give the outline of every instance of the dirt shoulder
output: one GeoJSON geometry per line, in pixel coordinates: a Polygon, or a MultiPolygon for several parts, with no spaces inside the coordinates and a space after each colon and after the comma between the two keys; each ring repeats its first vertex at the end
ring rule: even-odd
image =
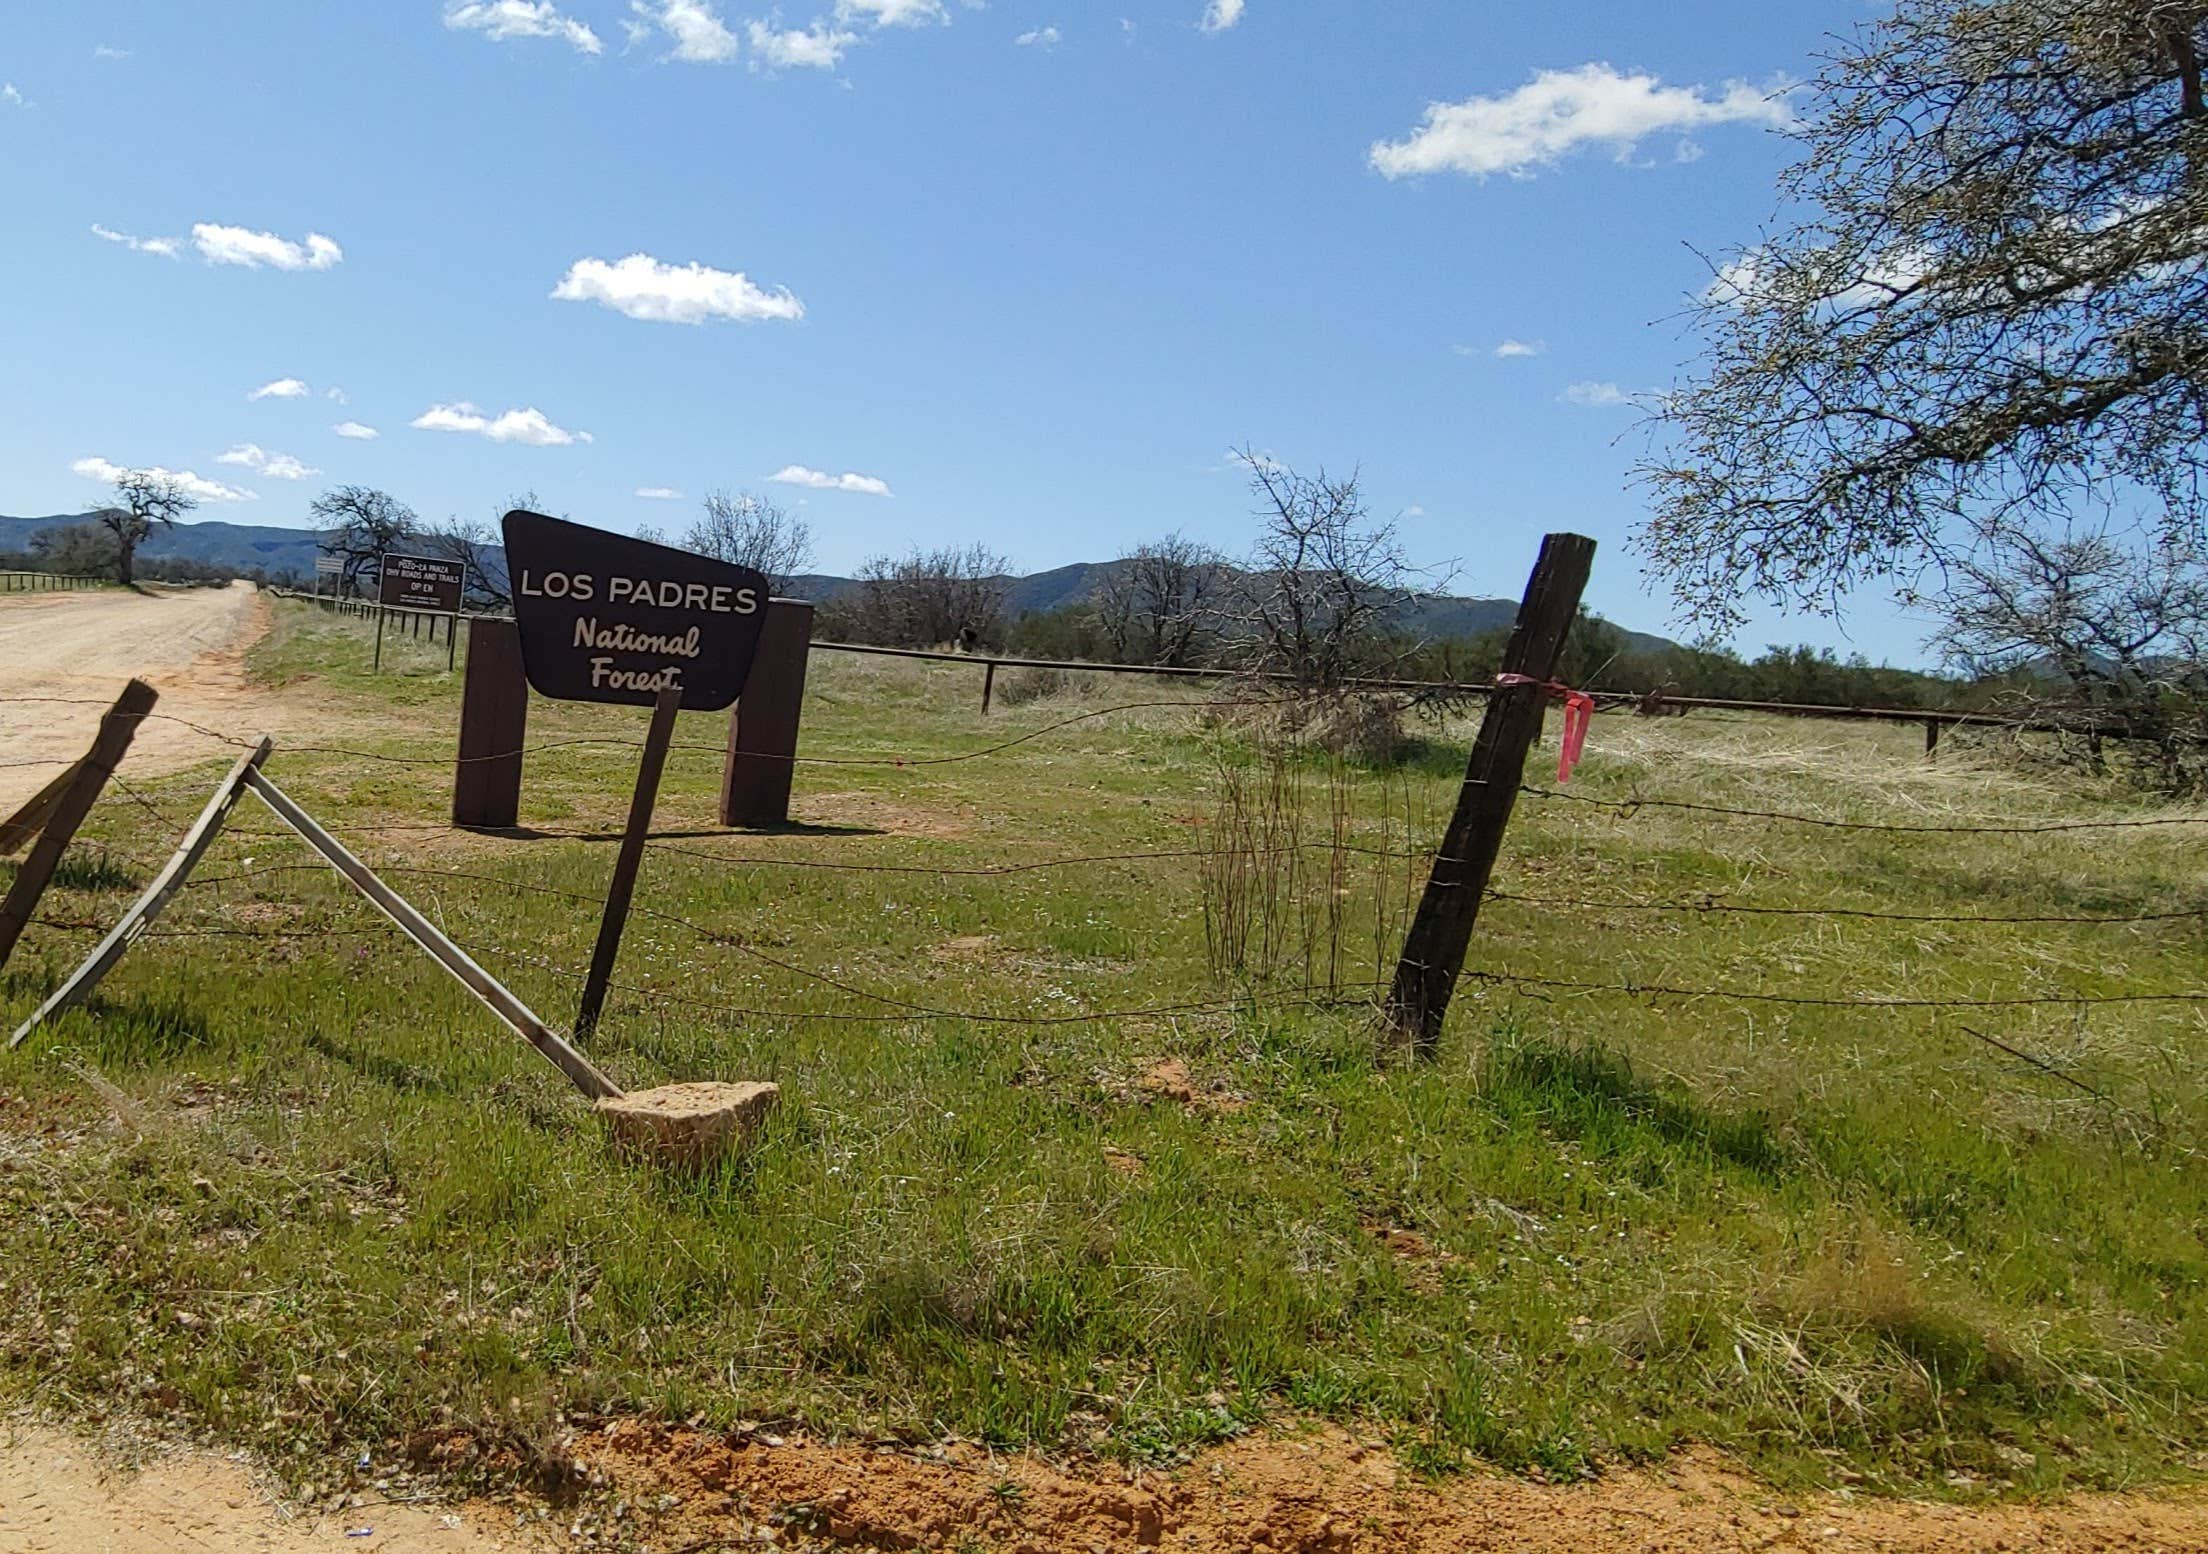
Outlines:
{"type": "MultiPolygon", "coordinates": [[[[251,584],[239,582],[225,588],[125,590],[18,595],[0,597],[0,748],[9,754],[0,774],[0,810],[42,787],[57,768],[18,763],[73,760],[83,753],[105,707],[134,674],[161,691],[158,712],[222,729],[263,728],[272,713],[269,693],[246,680],[243,655],[270,628],[270,607],[251,584]]],[[[225,747],[175,722],[155,717],[136,736],[124,771],[163,772],[223,753],[225,747]]]]}
{"type": "MultiPolygon", "coordinates": [[[[391,1554],[474,1554],[545,1549],[554,1546],[534,1516],[524,1528],[512,1508],[483,1505],[369,1503],[325,1511],[284,1506],[241,1462],[204,1452],[163,1452],[139,1467],[124,1466],[81,1438],[43,1427],[0,1431],[0,1550],[10,1554],[152,1554],[251,1551],[255,1554],[297,1554],[320,1549],[384,1550],[391,1554]]],[[[387,1500],[371,1491],[364,1502],[387,1500]]]]}
{"type": "Polygon", "coordinates": [[[338,1507],[287,1507],[239,1461],[203,1452],[163,1452],[135,1469],[116,1465],[84,1440],[44,1427],[0,1437],[0,1550],[103,1554],[108,1550],[250,1550],[281,1554],[336,1548],[465,1554],[587,1546],[626,1549],[954,1549],[997,1554],[1118,1554],[1156,1548],[1194,1554],[1382,1554],[1500,1550],[1587,1554],[1674,1554],[1796,1548],[1882,1554],[2208,1549],[2208,1494],[2081,1495],[2054,1504],[1960,1507],[1824,1495],[1790,1498],[1765,1489],[1713,1452],[1687,1453],[1660,1468],[1617,1472],[1588,1485],[1554,1486],[1480,1475],[1432,1485],[1409,1476],[1385,1453],[1335,1432],[1246,1440],[1207,1454],[1174,1474],[1063,1466],[963,1445],[916,1450],[822,1445],[759,1433],[731,1438],[624,1424],[583,1434],[569,1445],[578,1473],[598,1487],[565,1507],[431,1503],[371,1487],[338,1507]]]}

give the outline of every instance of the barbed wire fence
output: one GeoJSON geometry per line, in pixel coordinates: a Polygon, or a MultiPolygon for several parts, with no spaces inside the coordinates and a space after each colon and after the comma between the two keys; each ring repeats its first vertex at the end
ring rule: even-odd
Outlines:
{"type": "MultiPolygon", "coordinates": [[[[749,1003],[617,979],[612,990],[637,1004],[728,1019],[887,1025],[933,1020],[1041,1028],[1227,1014],[1251,1008],[1354,1010],[1372,1007],[1386,980],[1326,979],[1298,990],[1246,982],[1217,995],[1085,1009],[955,1007],[776,953],[751,935],[645,902],[636,916],[689,937],[702,951],[784,978],[826,1000],[827,1008],[767,1000],[749,1003]]],[[[1576,977],[1498,966],[1489,957],[1465,969],[1465,983],[1542,998],[1613,998],[1786,1007],[1877,1016],[1914,1012],[1956,1016],[2004,1011],[2109,1007],[2208,1007],[2208,987],[2130,987],[1966,994],[1823,991],[1661,977],[1576,977]]],[[[1488,887],[1482,899],[1542,914],[1660,915],[1677,922],[1764,918],[1874,922],[1970,929],[2139,927],[2208,921],[2208,906],[2169,906],[2137,911],[1953,911],[1806,901],[1744,900],[1706,889],[1669,896],[1488,887]]],[[[2182,813],[2037,820],[1979,817],[1895,822],[1642,794],[1608,798],[1525,783],[1519,795],[1543,804],[1603,813],[1620,822],[1663,812],[1700,824],[1891,836],[1898,839],[2078,837],[2147,830],[2184,831],[2208,825],[2208,816],[2182,813]]],[[[647,850],[690,867],[980,882],[1063,871],[1169,868],[1200,874],[1224,844],[1210,836],[1187,846],[1118,849],[984,863],[907,862],[738,852],[653,838],[647,850]]],[[[801,766],[919,770],[993,758],[1112,714],[1158,709],[1202,711],[1249,706],[1248,699],[1144,699],[1080,711],[974,749],[936,754],[832,753],[789,757],[801,766]]],[[[588,912],[603,905],[600,896],[481,869],[432,866],[400,857],[377,861],[377,870],[399,879],[556,901],[588,912]]],[[[147,926],[139,937],[163,941],[211,940],[300,944],[390,933],[389,924],[288,927],[232,923],[147,926]]],[[[1338,823],[1322,835],[1275,838],[1250,856],[1310,854],[1333,860],[1333,882],[1343,855],[1419,869],[1444,860],[1433,846],[1374,844],[1345,834],[1338,823]]],[[[393,751],[309,740],[280,747],[283,754],[405,766],[454,766],[459,758],[450,752],[393,751]]],[[[202,896],[250,881],[329,872],[326,863],[257,860],[186,879],[183,892],[202,896]]],[[[174,843],[190,824],[131,779],[116,778],[108,805],[174,843]]],[[[464,948],[565,981],[582,979],[582,971],[474,929],[451,925],[464,948]]],[[[344,826],[349,834],[428,840],[481,834],[430,821],[368,819],[344,826]]],[[[2108,1099],[2063,1066],[1968,1026],[1962,1032],[2076,1089],[2108,1099]]],[[[229,750],[250,750],[258,739],[157,710],[146,714],[229,750]]],[[[521,752],[533,756],[585,748],[641,749],[642,740],[602,734],[541,740],[521,752]]],[[[159,866],[158,850],[102,835],[76,844],[148,871],[159,866]]],[[[515,838],[529,842],[613,841],[617,830],[531,828],[515,838]]],[[[107,933],[110,924],[43,912],[32,922],[56,936],[107,933]]],[[[225,834],[253,845],[295,840],[290,831],[238,825],[225,834]]],[[[10,703],[106,707],[93,697],[17,696],[10,703]]],[[[65,768],[64,757],[0,762],[0,769],[65,768]]],[[[676,742],[674,749],[725,756],[721,743],[676,742]]]]}

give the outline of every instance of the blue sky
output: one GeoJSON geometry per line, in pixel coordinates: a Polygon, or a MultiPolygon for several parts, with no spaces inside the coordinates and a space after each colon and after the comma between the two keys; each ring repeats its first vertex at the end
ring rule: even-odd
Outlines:
{"type": "MultiPolygon", "coordinates": [[[[1590,602],[1624,623],[1660,629],[1669,615],[1624,544],[1644,505],[1625,479],[1638,442],[1628,395],[1668,384],[1690,347],[1675,318],[1726,248],[1754,241],[1787,153],[1770,88],[1810,72],[1827,35],[1868,15],[1860,0],[1677,0],[1677,4],[1264,0],[809,0],[774,11],[726,0],[14,1],[0,49],[0,180],[10,368],[0,386],[0,512],[73,512],[98,502],[106,465],[160,465],[206,483],[200,517],[301,526],[311,496],[339,481],[385,486],[428,516],[489,516],[524,487],[583,522],[680,530],[705,490],[747,486],[804,507],[829,571],[914,543],[985,541],[1025,570],[1096,558],[1175,528],[1239,552],[1252,525],[1231,447],[1247,444],[1302,467],[1355,465],[1423,562],[1459,564],[1458,592],[1516,593],[1541,531],[1575,527],[1603,542],[1590,602]]],[[[1800,638],[1913,660],[1916,633],[1883,608],[1847,622],[1757,621],[1742,645],[1800,638]]]]}

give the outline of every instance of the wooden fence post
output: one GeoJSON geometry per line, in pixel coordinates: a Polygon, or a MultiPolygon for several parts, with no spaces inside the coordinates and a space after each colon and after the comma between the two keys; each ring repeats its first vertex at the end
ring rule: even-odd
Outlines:
{"type": "Polygon", "coordinates": [[[61,798],[75,778],[82,761],[68,765],[6,820],[0,822],[0,857],[10,856],[20,847],[38,835],[61,798]]]}
{"type": "Polygon", "coordinates": [[[678,685],[661,691],[652,715],[625,830],[609,889],[600,930],[582,995],[575,1031],[578,1040],[590,1036],[598,1023],[629,911],[668,750],[683,693],[678,685]]]}
{"type": "Polygon", "coordinates": [[[723,826],[773,826],[787,823],[809,656],[814,607],[804,602],[777,599],[770,602],[753,663],[731,721],[719,816],[723,826]]]}
{"type": "Polygon", "coordinates": [[[1927,718],[1925,722],[1925,755],[1928,762],[1935,759],[1941,732],[1941,722],[1936,718],[1927,718]]]}
{"type": "Polygon", "coordinates": [[[479,617],[469,623],[470,653],[465,675],[451,821],[457,827],[500,829],[517,824],[529,693],[522,661],[518,628],[512,619],[479,617]]]}
{"type": "Polygon", "coordinates": [[[258,770],[274,748],[271,739],[264,735],[253,750],[239,760],[215,791],[173,854],[133,905],[70,977],[11,1035],[8,1045],[15,1048],[37,1027],[82,1002],[168,904],[216,838],[233,807],[244,794],[246,773],[258,770]]]}
{"type": "Polygon", "coordinates": [[[0,906],[0,967],[4,967],[27,925],[66,848],[129,747],[141,722],[158,700],[156,691],[144,682],[133,678],[103,718],[87,756],[74,769],[70,783],[53,803],[42,830],[0,906]]]}
{"type": "Polygon", "coordinates": [[[524,1004],[386,884],[257,769],[247,770],[243,781],[280,817],[402,930],[569,1078],[584,1095],[594,1100],[621,1096],[621,1089],[539,1019],[524,1004]]]}
{"type": "Polygon", "coordinates": [[[998,663],[992,659],[987,663],[982,700],[982,711],[985,716],[990,712],[993,695],[993,688],[998,663]]]}
{"type": "Polygon", "coordinates": [[[1463,966],[1476,919],[1522,783],[1526,756],[1540,728],[1548,693],[1541,683],[1550,680],[1591,570],[1595,541],[1573,533],[1546,535],[1501,662],[1501,675],[1524,678],[1497,685],[1489,697],[1456,805],[1396,969],[1388,1007],[1389,1021],[1424,1056],[1438,1044],[1450,997],[1463,966]]]}

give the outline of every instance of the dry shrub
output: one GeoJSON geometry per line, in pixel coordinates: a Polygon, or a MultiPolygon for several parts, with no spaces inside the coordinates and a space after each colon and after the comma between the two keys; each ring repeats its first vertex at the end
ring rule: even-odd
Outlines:
{"type": "Polygon", "coordinates": [[[1370,766],[1393,766],[1403,761],[1412,745],[1404,725],[1404,705],[1395,697],[1361,694],[1352,694],[1327,699],[1316,707],[1307,731],[1311,743],[1335,756],[1370,766]]]}
{"type": "Polygon", "coordinates": [[[1064,671],[1053,668],[1022,668],[1007,672],[996,686],[995,699],[1007,707],[1024,705],[1058,696],[1069,690],[1071,679],[1064,671]]]}
{"type": "Polygon", "coordinates": [[[1322,760],[1294,744],[1273,738],[1257,745],[1254,761],[1230,746],[1218,751],[1213,816],[1204,830],[1200,867],[1207,949],[1215,975],[1337,994],[1354,984],[1369,941],[1372,982],[1383,980],[1392,967],[1429,861],[1417,841],[1426,819],[1410,784],[1362,781],[1339,756],[1322,760]]]}
{"type": "Polygon", "coordinates": [[[1240,734],[1262,745],[1299,746],[1363,765],[1382,768],[1399,765],[1411,752],[1412,742],[1405,725],[1410,706],[1399,696],[1358,692],[1343,692],[1281,698],[1255,688],[1246,697],[1227,700],[1207,709],[1203,719],[1207,726],[1240,734]]]}

